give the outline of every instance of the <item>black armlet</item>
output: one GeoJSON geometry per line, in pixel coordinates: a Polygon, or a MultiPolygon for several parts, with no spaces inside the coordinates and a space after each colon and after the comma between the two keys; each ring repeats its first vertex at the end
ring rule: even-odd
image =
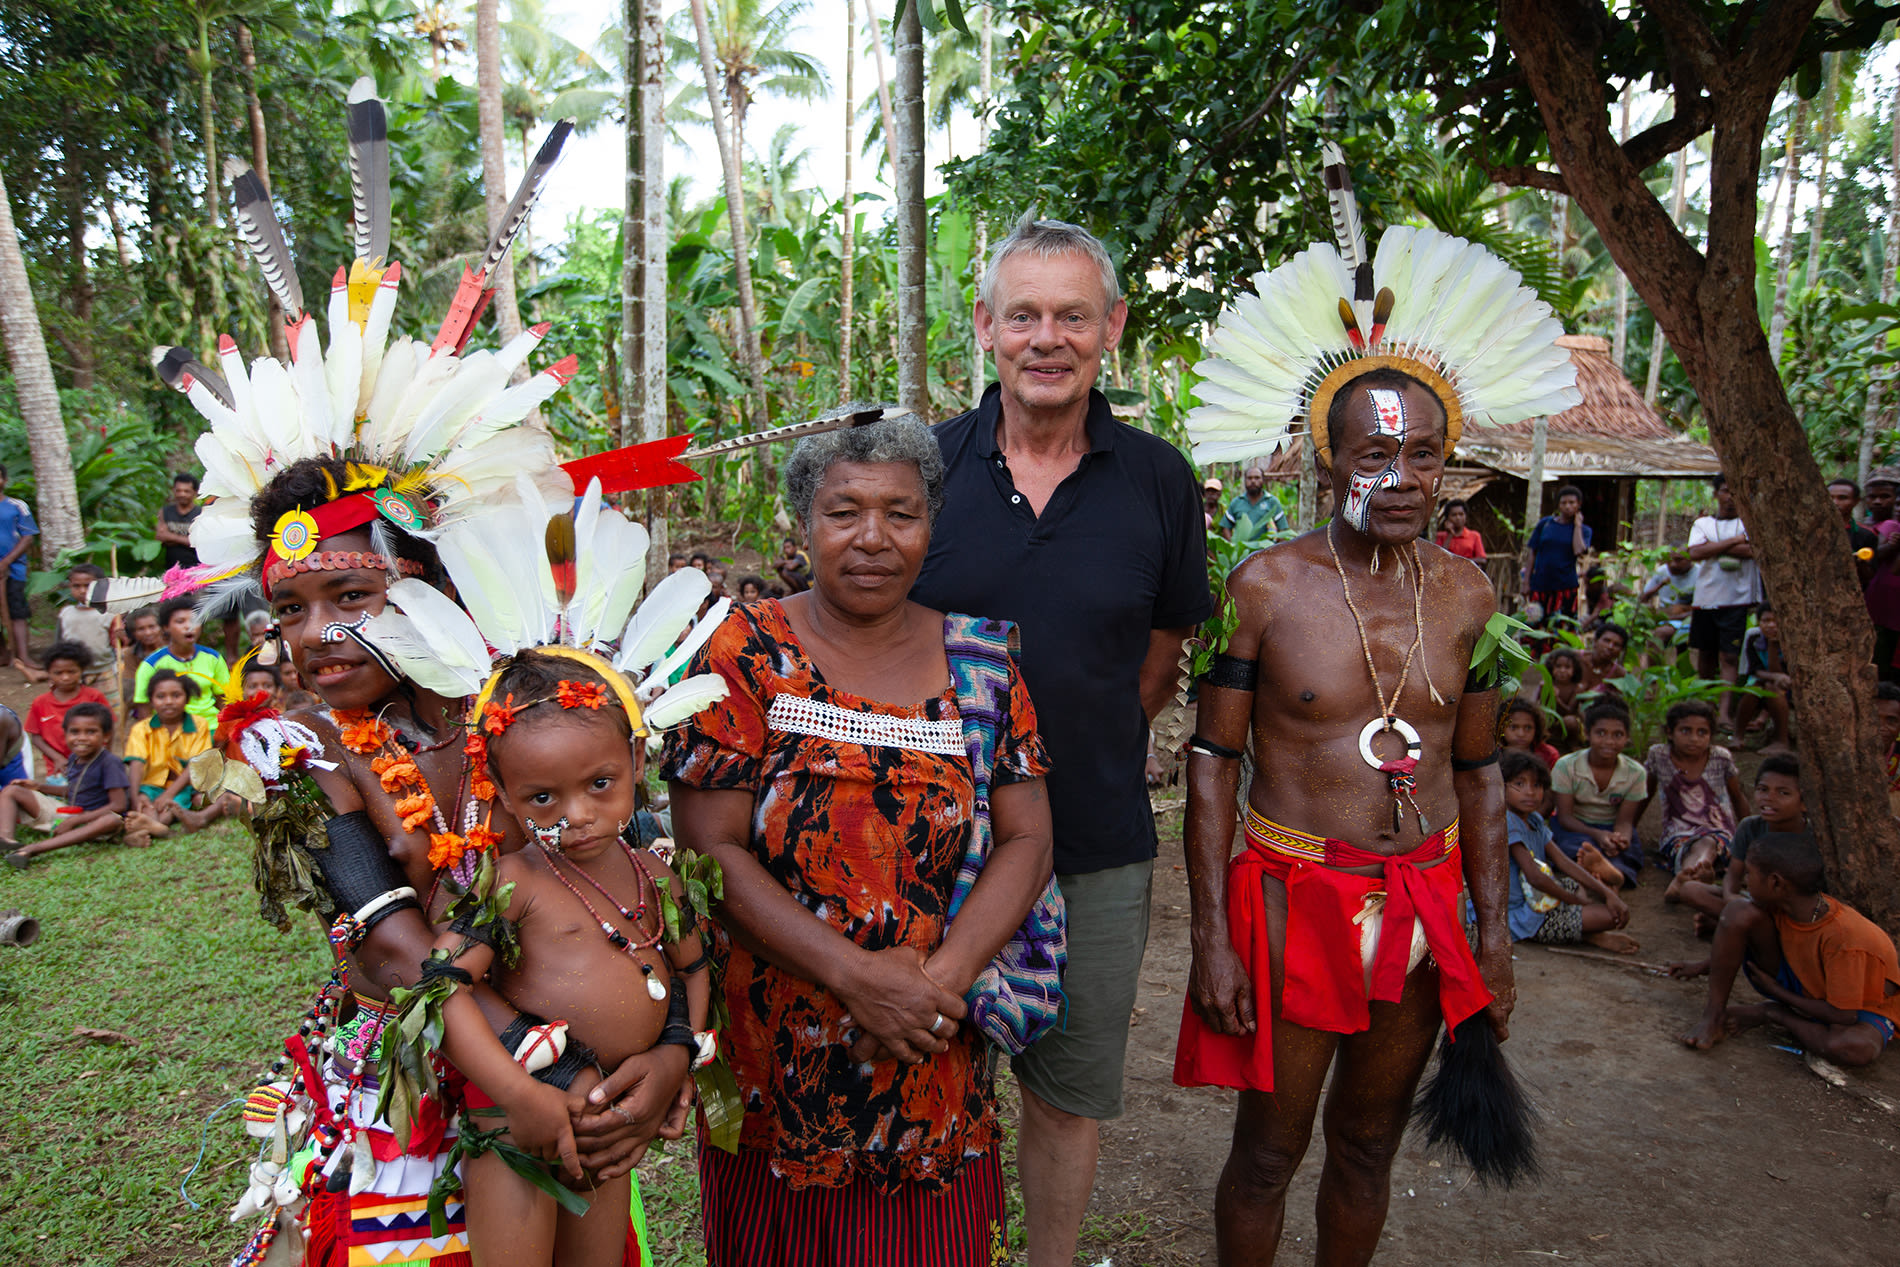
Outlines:
{"type": "Polygon", "coordinates": [[[708,955],[703,951],[694,961],[687,965],[675,968],[675,972],[682,976],[690,975],[704,969],[709,961],[708,955]]]}
{"type": "Polygon", "coordinates": [[[554,1063],[531,1074],[534,1079],[563,1091],[569,1090],[576,1076],[585,1069],[596,1066],[598,1062],[597,1054],[586,1044],[575,1038],[570,1030],[563,1053],[554,1063]]]}
{"type": "Polygon", "coordinates": [[[459,916],[449,924],[449,931],[463,936],[474,942],[482,944],[493,950],[499,949],[498,939],[499,921],[490,920],[477,924],[474,912],[468,912],[459,916]]]}
{"type": "Polygon", "coordinates": [[[1464,685],[1462,693],[1467,695],[1481,693],[1496,688],[1496,682],[1488,685],[1481,679],[1478,669],[1474,667],[1469,670],[1464,685]]]}
{"type": "Polygon", "coordinates": [[[1470,772],[1496,764],[1499,760],[1499,752],[1494,749],[1491,754],[1483,758],[1474,760],[1464,760],[1453,757],[1451,764],[1454,773],[1470,772]]]}
{"type": "Polygon", "coordinates": [[[1206,739],[1197,734],[1189,741],[1188,748],[1189,752],[1199,752],[1220,759],[1240,759],[1243,755],[1242,751],[1227,747],[1206,739]]]}
{"type": "Polygon", "coordinates": [[[661,1033],[655,1045],[680,1045],[691,1049],[696,1046],[690,1022],[690,1009],[686,994],[676,978],[669,992],[669,1003],[667,1017],[661,1033]]]}
{"type": "MultiPolygon", "coordinates": [[[[329,848],[314,850],[311,855],[339,911],[353,913],[384,894],[407,886],[407,879],[367,812],[359,810],[330,818],[323,824],[329,848]]],[[[411,897],[387,904],[365,921],[366,929],[400,908],[420,906],[411,897]]]]}
{"type": "Polygon", "coordinates": [[[1256,689],[1258,673],[1257,661],[1239,659],[1220,652],[1213,656],[1209,669],[1201,678],[1202,683],[1223,688],[1251,692],[1256,689]]]}

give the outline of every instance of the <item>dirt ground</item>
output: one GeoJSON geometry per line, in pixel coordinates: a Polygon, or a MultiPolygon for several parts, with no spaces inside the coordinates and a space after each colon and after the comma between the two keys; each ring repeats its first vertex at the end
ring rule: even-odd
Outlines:
{"type": "MultiPolygon", "coordinates": [[[[1519,998],[1507,1051],[1546,1116],[1542,1140],[1547,1175],[1536,1186],[1513,1192],[1486,1191],[1461,1165],[1433,1156],[1409,1135],[1393,1171],[1393,1199],[1378,1261],[1382,1264],[1520,1264],[1536,1258],[1586,1264],[1860,1264],[1900,1262],[1900,1052],[1836,1088],[1805,1068],[1784,1031],[1756,1030],[1700,1055],[1675,1039],[1697,1017],[1704,995],[1699,983],[1677,982],[1600,951],[1558,954],[1543,946],[1519,944],[1516,957],[1519,998]]],[[[1103,1236],[1083,1262],[1139,1267],[1213,1262],[1212,1200],[1231,1132],[1233,1093],[1172,1085],[1172,1060],[1189,960],[1187,895],[1180,842],[1181,810],[1164,812],[1150,936],[1128,1056],[1127,1116],[1107,1126],[1091,1217],[1103,1236]]],[[[1664,905],[1658,872],[1648,871],[1630,901],[1644,964],[1702,955],[1685,913],[1664,905]]],[[[1313,1208],[1324,1145],[1317,1131],[1289,1201],[1281,1262],[1311,1261],[1313,1208]]]]}

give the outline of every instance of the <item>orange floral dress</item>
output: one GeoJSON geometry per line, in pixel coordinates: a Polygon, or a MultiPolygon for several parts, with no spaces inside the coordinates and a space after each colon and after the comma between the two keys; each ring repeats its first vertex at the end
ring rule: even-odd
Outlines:
{"type": "MultiPolygon", "coordinates": [[[[668,738],[662,777],[704,790],[741,789],[754,794],[751,847],[759,862],[810,912],[868,951],[911,945],[928,953],[941,943],[948,905],[971,828],[973,784],[953,688],[910,708],[875,702],[829,687],[800,646],[778,602],[767,598],[734,609],[694,660],[691,673],[719,672],[732,688],[726,701],[699,714],[668,738]]],[[[846,1025],[843,1003],[824,989],[764,962],[718,931],[713,951],[731,1024],[722,1039],[747,1108],[740,1147],[770,1153],[773,1173],[796,1187],[842,1187],[861,1177],[883,1192],[910,1181],[932,1190],[947,1182],[966,1159],[987,1153],[997,1138],[993,1082],[983,1040],[968,1027],[960,1028],[948,1051],[914,1066],[890,1060],[858,1064],[848,1054],[857,1032],[846,1025]]],[[[998,739],[993,784],[1000,785],[1043,776],[1048,765],[1028,693],[1012,664],[1009,702],[998,739]]]]}

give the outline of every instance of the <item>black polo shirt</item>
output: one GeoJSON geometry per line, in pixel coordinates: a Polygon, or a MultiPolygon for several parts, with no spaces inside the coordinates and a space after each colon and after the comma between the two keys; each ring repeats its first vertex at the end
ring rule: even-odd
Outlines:
{"type": "Polygon", "coordinates": [[[1087,873],[1153,859],[1157,841],[1144,778],[1147,724],[1140,702],[1139,675],[1153,629],[1193,627],[1211,615],[1201,494],[1189,463],[1171,443],[1113,420],[1105,397],[1092,391],[1086,426],[1090,449],[1036,517],[1015,487],[997,439],[1001,388],[992,384],[976,409],[935,427],[946,465],[945,501],[912,598],[932,608],[1016,622],[1022,637],[1022,670],[1052,762],[1048,782],[1054,827],[1055,870],[1061,874],[1087,873]]]}

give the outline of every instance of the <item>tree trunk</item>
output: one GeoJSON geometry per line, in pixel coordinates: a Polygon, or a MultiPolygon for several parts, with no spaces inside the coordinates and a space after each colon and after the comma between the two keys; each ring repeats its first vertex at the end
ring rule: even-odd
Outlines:
{"type": "Polygon", "coordinates": [[[840,404],[852,400],[852,332],[854,293],[855,210],[852,183],[854,150],[855,94],[856,0],[847,0],[847,44],[846,48],[843,168],[843,220],[841,238],[841,312],[839,390],[840,404]]]}
{"type": "Polygon", "coordinates": [[[1804,285],[1811,290],[1818,284],[1822,241],[1826,212],[1828,166],[1839,92],[1840,54],[1823,55],[1828,67],[1821,107],[1821,114],[1817,137],[1818,148],[1816,186],[1816,205],[1811,219],[1804,285]]]}
{"type": "MultiPolygon", "coordinates": [[[[1501,0],[1501,27],[1537,99],[1566,185],[1663,327],[1699,396],[1772,601],[1799,616],[1782,624],[1794,678],[1806,797],[1834,890],[1890,931],[1900,926],[1900,831],[1887,806],[1885,765],[1873,703],[1872,635],[1842,526],[1800,423],[1788,401],[1753,304],[1758,163],[1769,112],[1819,0],[1764,10],[1743,47],[1729,49],[1703,28],[1715,103],[1707,253],[1698,252],[1672,223],[1609,132],[1597,64],[1599,29],[1585,18],[1602,10],[1582,0],[1501,0]]],[[[1678,25],[1702,26],[1692,14],[1678,25]]]]}
{"type": "Polygon", "coordinates": [[[722,160],[739,302],[741,354],[747,365],[758,426],[766,425],[767,411],[761,348],[750,266],[749,237],[745,228],[742,176],[739,156],[732,146],[724,112],[728,105],[715,59],[705,0],[690,0],[711,120],[722,160]]]}
{"type": "Polygon", "coordinates": [[[885,64],[882,28],[873,3],[867,0],[866,13],[878,79],[878,92],[887,160],[894,181],[898,170],[898,157],[895,120],[890,87],[885,64]]]}
{"type": "MultiPolygon", "coordinates": [[[[1653,407],[1659,394],[1661,368],[1666,349],[1665,332],[1662,322],[1658,319],[1653,329],[1650,360],[1648,369],[1645,396],[1645,402],[1653,407]]],[[[1677,152],[1672,190],[1672,218],[1679,231],[1685,213],[1687,149],[1677,152]]]]}
{"type": "MultiPolygon", "coordinates": [[[[247,23],[238,22],[237,39],[245,85],[252,154],[252,166],[268,193],[271,187],[268,151],[268,135],[266,122],[257,90],[255,49],[253,35],[247,23]]],[[[274,292],[266,287],[266,330],[272,357],[284,364],[291,362],[288,339],[284,329],[283,312],[274,292]]]]}
{"type": "Polygon", "coordinates": [[[207,309],[200,313],[201,339],[207,345],[199,350],[206,356],[211,355],[215,342],[213,333],[224,304],[222,257],[221,211],[222,195],[216,136],[215,109],[212,75],[213,65],[209,43],[209,21],[201,12],[198,21],[199,44],[197,54],[200,77],[200,123],[206,166],[205,194],[207,223],[211,230],[205,261],[208,284],[207,309]]]}
{"type": "Polygon", "coordinates": [[[17,405],[23,420],[37,486],[35,514],[41,530],[42,560],[49,564],[63,551],[84,545],[75,480],[57,390],[10,205],[4,175],[0,173],[0,340],[4,342],[14,374],[17,405]]]}
{"type": "MultiPolygon", "coordinates": [[[[1880,298],[1882,303],[1892,303],[1895,291],[1896,275],[1900,270],[1900,92],[1896,92],[1892,110],[1891,125],[1893,134],[1890,164],[1890,195],[1885,253],[1882,263],[1880,298]]],[[[1888,366],[1876,366],[1871,374],[1857,457],[1857,481],[1864,488],[1872,467],[1875,442],[1878,434],[1881,402],[1891,371],[1888,366]]]]}
{"type": "MultiPolygon", "coordinates": [[[[1619,373],[1626,374],[1627,340],[1627,327],[1629,315],[1629,285],[1621,269],[1616,269],[1614,289],[1615,301],[1615,325],[1613,343],[1613,360],[1619,373]]],[[[1626,142],[1630,134],[1631,92],[1627,87],[1620,96],[1620,110],[1619,143],[1626,142]]]]}
{"type": "Polygon", "coordinates": [[[894,110],[898,141],[895,180],[898,250],[898,401],[900,406],[922,414],[928,409],[926,284],[927,222],[924,200],[925,151],[923,43],[920,16],[916,3],[907,4],[895,30],[896,88],[894,110]]]}
{"type": "MultiPolygon", "coordinates": [[[[491,240],[499,230],[511,196],[506,171],[498,0],[476,0],[476,48],[479,134],[487,225],[491,240]]],[[[496,290],[492,305],[503,345],[517,336],[523,328],[517,301],[512,248],[499,263],[489,284],[496,290]]],[[[525,382],[531,370],[525,362],[512,375],[512,382],[525,382]]]]}
{"type": "Polygon", "coordinates": [[[626,64],[629,69],[626,205],[624,221],[621,352],[623,417],[622,445],[663,439],[667,430],[667,256],[666,195],[663,159],[666,140],[664,113],[665,68],[660,0],[626,0],[623,24],[627,35],[626,64]]]}
{"type": "MultiPolygon", "coordinates": [[[[993,93],[993,42],[994,24],[992,7],[987,3],[983,7],[979,46],[979,63],[978,156],[987,152],[990,129],[990,104],[993,93]]],[[[976,220],[975,251],[972,273],[973,282],[979,291],[987,265],[989,247],[986,221],[980,208],[972,208],[976,220]]],[[[970,404],[974,407],[983,392],[987,377],[987,364],[973,328],[971,349],[972,363],[970,404]]]]}
{"type": "Polygon", "coordinates": [[[1776,255],[1776,283],[1769,327],[1768,342],[1771,359],[1779,367],[1784,340],[1794,241],[1794,221],[1798,190],[1798,165],[1800,150],[1800,138],[1806,115],[1806,102],[1798,102],[1791,122],[1786,145],[1786,161],[1789,178],[1788,196],[1783,213],[1784,221],[1776,255]]]}

